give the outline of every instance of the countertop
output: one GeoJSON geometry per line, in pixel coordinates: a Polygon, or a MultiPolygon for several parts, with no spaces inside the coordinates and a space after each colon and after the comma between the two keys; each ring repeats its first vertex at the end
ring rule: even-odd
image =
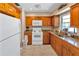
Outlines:
{"type": "MultiPolygon", "coordinates": [[[[76,47],[79,48],[79,39],[75,39],[71,37],[62,36],[64,37],[62,37],[58,35],[52,31],[46,31],[49,32],[54,35],[63,40],[76,47]]],[[[31,31],[25,31],[25,35],[29,32],[33,32],[31,31]]]]}
{"type": "Polygon", "coordinates": [[[59,36],[53,32],[51,30],[50,33],[56,36],[65,41],[78,48],[79,48],[79,39],[76,39],[69,37],[62,36],[64,37],[59,36]]]}

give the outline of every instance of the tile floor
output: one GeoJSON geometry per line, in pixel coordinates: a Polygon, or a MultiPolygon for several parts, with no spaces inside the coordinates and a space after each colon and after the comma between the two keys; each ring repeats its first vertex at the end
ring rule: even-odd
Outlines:
{"type": "Polygon", "coordinates": [[[57,55],[50,45],[41,45],[37,46],[33,45],[27,45],[27,46],[22,48],[21,51],[21,56],[57,56],[57,55]]]}

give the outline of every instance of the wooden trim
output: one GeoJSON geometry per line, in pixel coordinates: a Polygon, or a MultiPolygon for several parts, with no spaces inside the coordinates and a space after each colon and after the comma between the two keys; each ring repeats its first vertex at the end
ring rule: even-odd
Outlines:
{"type": "Polygon", "coordinates": [[[79,7],[79,3],[77,3],[73,5],[72,4],[71,8],[78,7],[79,7]]]}

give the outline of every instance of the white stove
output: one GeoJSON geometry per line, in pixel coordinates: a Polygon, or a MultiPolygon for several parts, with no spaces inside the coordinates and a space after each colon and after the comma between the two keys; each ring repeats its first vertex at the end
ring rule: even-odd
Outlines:
{"type": "Polygon", "coordinates": [[[32,45],[42,45],[43,43],[43,34],[41,26],[42,26],[42,20],[33,20],[32,23],[33,26],[32,31],[32,45]]]}

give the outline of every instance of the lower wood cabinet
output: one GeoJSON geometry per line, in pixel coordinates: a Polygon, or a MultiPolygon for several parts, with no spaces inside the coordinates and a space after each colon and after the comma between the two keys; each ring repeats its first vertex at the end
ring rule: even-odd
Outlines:
{"type": "Polygon", "coordinates": [[[79,56],[79,48],[69,43],[61,38],[60,38],[57,36],[53,34],[51,34],[50,37],[50,43],[53,48],[59,56],[79,56]]]}
{"type": "Polygon", "coordinates": [[[50,34],[50,42],[51,46],[55,49],[55,42],[54,35],[50,34]]]}
{"type": "Polygon", "coordinates": [[[63,41],[62,44],[63,44],[62,49],[62,55],[65,56],[70,56],[70,49],[68,43],[67,43],[63,41]]]}
{"type": "Polygon", "coordinates": [[[62,51],[62,40],[61,40],[57,37],[55,35],[55,41],[56,39],[55,43],[56,41],[56,47],[55,48],[58,55],[60,56],[62,52],[61,49],[62,51]]]}
{"type": "Polygon", "coordinates": [[[61,46],[62,44],[60,39],[54,35],[51,34],[51,36],[50,41],[51,45],[54,49],[58,55],[61,55],[61,46]]]}
{"type": "Polygon", "coordinates": [[[63,41],[63,45],[62,48],[63,54],[61,55],[66,56],[79,56],[79,49],[67,42],[63,41]]]}
{"type": "Polygon", "coordinates": [[[24,34],[28,36],[28,43],[26,44],[31,45],[32,45],[32,32],[30,31],[28,31],[24,34]]]}
{"type": "MultiPolygon", "coordinates": [[[[43,44],[49,44],[49,32],[47,31],[43,31],[43,44]]],[[[32,32],[30,31],[28,31],[24,34],[28,36],[28,45],[32,45],[32,32]]]]}
{"type": "Polygon", "coordinates": [[[32,45],[32,32],[29,32],[28,35],[28,45],[32,45]]]}
{"type": "Polygon", "coordinates": [[[49,32],[47,31],[43,31],[43,44],[49,44],[49,32]]]}

